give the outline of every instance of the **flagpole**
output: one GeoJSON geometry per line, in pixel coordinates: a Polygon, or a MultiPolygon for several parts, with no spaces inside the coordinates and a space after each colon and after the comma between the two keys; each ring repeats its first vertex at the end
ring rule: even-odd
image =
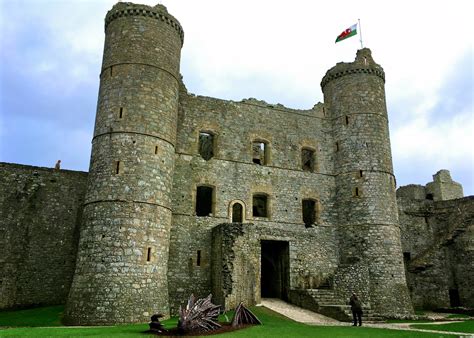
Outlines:
{"type": "Polygon", "coordinates": [[[362,34],[361,24],[360,23],[360,19],[358,19],[359,28],[360,34],[360,39],[361,49],[363,49],[362,34]]]}

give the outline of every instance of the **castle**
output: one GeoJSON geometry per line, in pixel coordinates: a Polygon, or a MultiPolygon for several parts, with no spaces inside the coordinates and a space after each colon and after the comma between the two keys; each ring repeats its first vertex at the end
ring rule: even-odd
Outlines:
{"type": "Polygon", "coordinates": [[[150,6],[119,2],[105,16],[105,44],[89,173],[39,168],[1,163],[0,251],[1,308],[66,302],[65,323],[76,325],[98,325],[147,321],[153,313],[174,314],[191,293],[202,297],[212,292],[214,301],[229,310],[241,301],[249,305],[259,303],[262,297],[276,297],[330,315],[341,316],[350,291],[358,291],[372,316],[411,315],[415,306],[474,306],[474,296],[469,287],[473,281],[473,198],[462,198],[462,190],[444,170],[436,175],[432,187],[412,186],[400,188],[398,205],[392,164],[384,86],[386,76],[367,48],[359,50],[354,62],[336,64],[320,81],[325,100],[308,110],[297,110],[252,99],[236,102],[188,94],[179,72],[184,33],[179,22],[162,5],[150,6]],[[426,238],[421,230],[430,227],[439,229],[426,238]],[[411,234],[414,228],[425,239],[417,241],[411,234]],[[454,215],[446,229],[446,219],[438,215],[454,215]],[[457,271],[452,273],[444,262],[451,262],[457,271]]]}

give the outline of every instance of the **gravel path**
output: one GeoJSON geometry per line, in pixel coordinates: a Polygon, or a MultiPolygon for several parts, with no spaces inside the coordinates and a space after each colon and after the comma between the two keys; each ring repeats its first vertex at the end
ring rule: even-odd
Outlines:
{"type": "MultiPolygon", "coordinates": [[[[353,323],[345,322],[341,322],[334,319],[296,306],[285,302],[279,299],[267,298],[263,298],[260,305],[279,313],[295,321],[310,325],[333,326],[349,326],[353,323]]],[[[411,328],[409,323],[384,323],[363,323],[364,327],[379,328],[397,330],[404,330],[435,333],[474,338],[473,334],[458,332],[436,331],[438,330],[419,329],[411,328]]],[[[438,322],[426,323],[429,324],[440,324],[453,323],[453,321],[447,321],[445,322],[438,322]]]]}
{"type": "Polygon", "coordinates": [[[337,325],[338,323],[342,323],[337,320],[314,312],[309,310],[303,309],[294,305],[285,302],[279,299],[267,298],[262,298],[261,305],[266,307],[287,317],[295,321],[313,325],[318,324],[328,323],[337,325]]]}

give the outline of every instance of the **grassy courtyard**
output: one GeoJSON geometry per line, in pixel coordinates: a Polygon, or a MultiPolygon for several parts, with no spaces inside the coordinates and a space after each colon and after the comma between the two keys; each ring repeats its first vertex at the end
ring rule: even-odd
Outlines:
{"type": "MultiPolygon", "coordinates": [[[[131,337],[154,337],[143,333],[149,328],[147,324],[122,325],[107,327],[70,327],[62,326],[60,320],[63,310],[63,306],[54,306],[24,310],[0,312],[0,337],[16,336],[21,337],[131,337]]],[[[218,337],[312,337],[318,336],[323,337],[454,337],[446,334],[391,330],[365,327],[351,327],[349,323],[345,326],[311,326],[295,322],[262,307],[256,307],[251,309],[258,317],[262,321],[263,325],[218,335],[218,337]]],[[[474,320],[456,323],[442,325],[413,325],[417,328],[459,332],[474,332],[474,320]]],[[[163,322],[167,328],[175,327],[177,322],[176,317],[163,322]]],[[[228,319],[231,319],[232,315],[228,315],[228,319]]]]}

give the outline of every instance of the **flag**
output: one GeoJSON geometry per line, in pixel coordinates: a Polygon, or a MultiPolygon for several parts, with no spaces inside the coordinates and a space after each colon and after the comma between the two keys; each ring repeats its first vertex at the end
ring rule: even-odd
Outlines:
{"type": "Polygon", "coordinates": [[[357,24],[355,24],[348,28],[341,33],[337,38],[335,42],[336,43],[345,39],[353,36],[357,34],[357,24]]]}

